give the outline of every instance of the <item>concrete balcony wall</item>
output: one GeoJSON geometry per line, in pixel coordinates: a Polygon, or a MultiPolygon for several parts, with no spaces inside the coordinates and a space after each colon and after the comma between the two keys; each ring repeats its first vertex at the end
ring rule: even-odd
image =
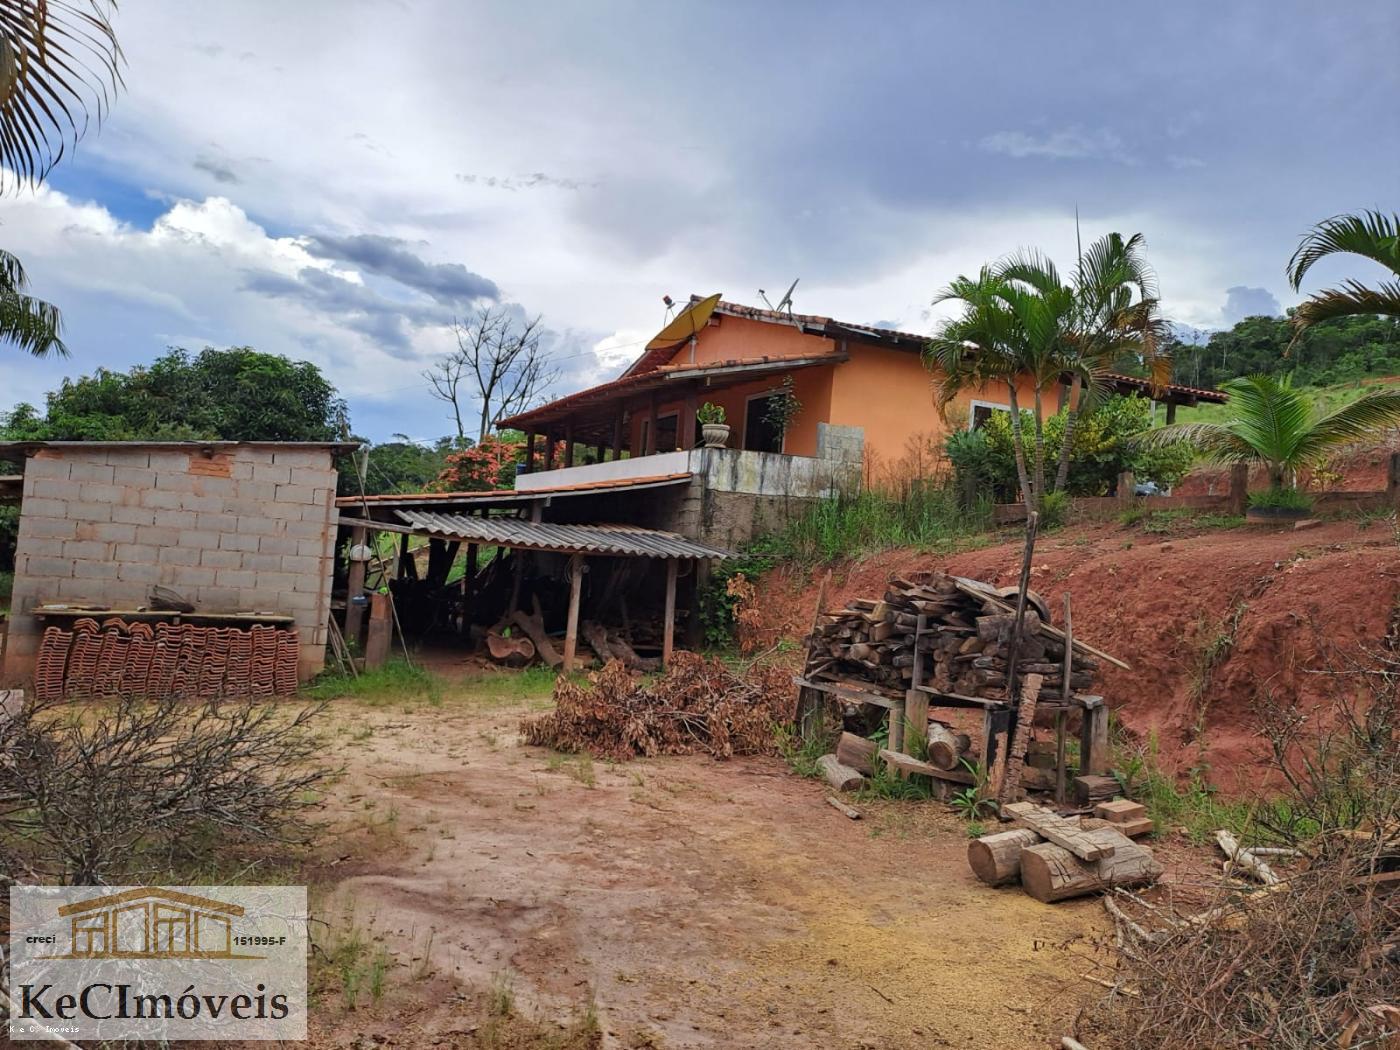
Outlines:
{"type": "Polygon", "coordinates": [[[858,459],[823,459],[730,449],[700,448],[518,475],[515,489],[522,491],[616,480],[635,479],[685,473],[693,474],[704,490],[762,496],[808,499],[822,498],[859,488],[861,465],[858,459]]]}

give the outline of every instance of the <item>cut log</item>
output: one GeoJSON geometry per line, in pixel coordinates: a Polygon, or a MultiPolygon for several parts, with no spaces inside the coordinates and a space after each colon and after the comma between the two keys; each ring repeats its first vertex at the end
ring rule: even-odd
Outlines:
{"type": "Polygon", "coordinates": [[[518,609],[514,613],[512,618],[515,624],[521,628],[534,644],[537,654],[552,668],[558,668],[563,664],[563,659],[544,630],[543,617],[537,597],[534,603],[534,613],[529,615],[518,609]]]}
{"type": "Polygon", "coordinates": [[[1095,807],[1094,812],[1096,816],[1114,823],[1129,823],[1143,818],[1147,816],[1146,808],[1142,804],[1125,799],[1118,799],[1099,803],[1095,807]]]}
{"type": "Polygon", "coordinates": [[[938,722],[931,722],[927,732],[927,749],[930,763],[944,770],[958,768],[962,757],[970,750],[970,738],[967,733],[958,732],[938,722]]]}
{"type": "Polygon", "coordinates": [[[875,758],[879,749],[876,742],[844,731],[837,743],[835,755],[838,762],[847,767],[854,769],[867,776],[873,775],[875,758]]]}
{"type": "Polygon", "coordinates": [[[1027,893],[1038,900],[1047,903],[1090,894],[1118,886],[1127,887],[1150,884],[1161,876],[1163,869],[1148,849],[1125,839],[1112,855],[1093,862],[1084,861],[1066,849],[1051,842],[1025,847],[1020,854],[1021,882],[1027,893]]]}
{"type": "Polygon", "coordinates": [[[1074,792],[1076,804],[1081,808],[1087,808],[1098,802],[1108,800],[1121,795],[1121,788],[1117,780],[1111,776],[1091,774],[1076,777],[1073,781],[1074,792]]]}
{"type": "Polygon", "coordinates": [[[1113,856],[1118,847],[1133,845],[1127,838],[1117,831],[1107,828],[1088,830],[1081,828],[1078,823],[1062,817],[1050,810],[1027,802],[1004,805],[1001,813],[1022,823],[1050,842],[1068,850],[1080,859],[1094,861],[1113,856]]]}
{"type": "Polygon", "coordinates": [[[1039,844],[1043,841],[1035,832],[1028,829],[1015,829],[981,837],[970,842],[968,848],[968,861],[971,868],[980,881],[991,886],[998,886],[1017,881],[1020,877],[1021,853],[1025,848],[1039,844]]]}
{"type": "Polygon", "coordinates": [[[528,637],[522,636],[507,637],[493,631],[487,634],[485,638],[487,648],[493,660],[513,666],[522,666],[529,663],[534,658],[536,651],[535,645],[528,637]]]}
{"type": "Polygon", "coordinates": [[[826,780],[830,785],[840,791],[853,790],[863,785],[865,779],[859,770],[841,764],[833,753],[819,757],[817,764],[819,769],[826,780]]]}
{"type": "Polygon", "coordinates": [[[967,785],[976,784],[975,776],[965,770],[955,769],[945,770],[907,755],[882,748],[878,757],[891,768],[902,773],[928,776],[938,780],[967,785]]]}
{"type": "Polygon", "coordinates": [[[608,641],[605,629],[595,621],[585,619],[580,625],[580,632],[585,641],[597,656],[601,664],[605,665],[614,658],[620,658],[620,654],[615,654],[608,641]]]}
{"type": "Polygon", "coordinates": [[[659,670],[661,665],[659,659],[651,657],[645,658],[639,656],[626,639],[616,632],[609,632],[607,636],[607,642],[611,650],[628,668],[649,672],[659,670]]]}

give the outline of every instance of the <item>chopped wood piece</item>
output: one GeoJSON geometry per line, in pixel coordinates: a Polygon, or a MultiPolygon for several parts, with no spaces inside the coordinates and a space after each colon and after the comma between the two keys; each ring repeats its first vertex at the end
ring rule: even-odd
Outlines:
{"type": "Polygon", "coordinates": [[[1125,822],[1114,822],[1112,826],[1117,830],[1130,838],[1136,839],[1151,834],[1155,827],[1153,820],[1147,817],[1143,817],[1139,819],[1125,822]]]}
{"type": "Polygon", "coordinates": [[[873,775],[875,758],[879,749],[875,742],[848,732],[843,732],[837,743],[835,757],[842,765],[855,769],[867,776],[873,775]]]}
{"type": "Polygon", "coordinates": [[[1216,831],[1216,840],[1222,850],[1230,860],[1248,872],[1267,887],[1279,883],[1279,879],[1266,862],[1248,851],[1242,849],[1234,835],[1226,829],[1216,831]]]}
{"type": "Polygon", "coordinates": [[[970,785],[976,782],[972,774],[964,770],[945,770],[907,755],[883,748],[879,753],[879,758],[892,768],[906,773],[929,776],[939,780],[970,785]]]}
{"type": "Polygon", "coordinates": [[[829,784],[840,791],[852,790],[861,786],[864,782],[864,777],[859,771],[840,763],[834,754],[829,754],[820,757],[817,763],[818,767],[829,784]]]}
{"type": "Polygon", "coordinates": [[[1031,829],[1014,829],[981,837],[970,842],[968,848],[968,862],[978,879],[988,885],[997,886],[1017,881],[1020,876],[1020,858],[1023,850],[1044,841],[1031,829]]]}
{"type": "Polygon", "coordinates": [[[969,751],[971,742],[968,734],[955,731],[939,722],[930,722],[927,737],[929,761],[943,770],[958,768],[962,757],[969,751]]]}
{"type": "Polygon", "coordinates": [[[1075,822],[1062,817],[1050,810],[1027,802],[1003,805],[1002,812],[1029,827],[1050,842],[1068,850],[1081,859],[1088,861],[1095,861],[1112,856],[1120,846],[1132,846],[1131,841],[1117,831],[1106,828],[1085,831],[1075,822]]]}
{"type": "Polygon", "coordinates": [[[1161,876],[1163,869],[1148,849],[1125,839],[1111,856],[1094,861],[1085,861],[1066,849],[1052,842],[1026,847],[1020,854],[1021,882],[1026,892],[1037,900],[1047,903],[1085,895],[1118,886],[1133,886],[1149,884],[1161,876]]]}
{"type": "Polygon", "coordinates": [[[1076,804],[1081,808],[1088,807],[1098,802],[1111,799],[1121,794],[1121,787],[1115,778],[1105,775],[1089,774],[1074,778],[1073,785],[1076,804]]]}
{"type": "Polygon", "coordinates": [[[1128,823],[1146,817],[1147,813],[1146,808],[1142,804],[1125,799],[1117,799],[1098,803],[1095,807],[1094,812],[1097,817],[1116,823],[1128,823]]]}
{"type": "Polygon", "coordinates": [[[1025,757],[1031,735],[1038,696],[1043,679],[1041,675],[1032,673],[1026,675],[1021,684],[1020,704],[1005,775],[1001,783],[997,797],[1001,800],[1014,799],[1018,794],[1025,757]]]}
{"type": "Polygon", "coordinates": [[[517,666],[521,666],[528,663],[534,658],[536,650],[532,641],[527,636],[507,637],[493,631],[487,634],[485,639],[488,650],[493,660],[517,666]]]}
{"type": "Polygon", "coordinates": [[[851,820],[860,820],[862,815],[859,810],[847,805],[834,796],[827,796],[826,802],[851,820]]]}

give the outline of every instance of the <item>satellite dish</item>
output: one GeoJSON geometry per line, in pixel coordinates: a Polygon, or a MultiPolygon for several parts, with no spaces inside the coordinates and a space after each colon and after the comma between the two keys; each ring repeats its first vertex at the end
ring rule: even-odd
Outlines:
{"type": "Polygon", "coordinates": [[[721,294],[717,293],[706,298],[692,303],[682,311],[646,344],[645,350],[649,351],[673,347],[693,338],[705,327],[721,299],[721,294]]]}
{"type": "Polygon", "coordinates": [[[793,303],[792,294],[801,278],[795,278],[776,306],[769,301],[764,290],[759,288],[759,295],[772,312],[782,312],[786,310],[791,316],[793,303]]]}

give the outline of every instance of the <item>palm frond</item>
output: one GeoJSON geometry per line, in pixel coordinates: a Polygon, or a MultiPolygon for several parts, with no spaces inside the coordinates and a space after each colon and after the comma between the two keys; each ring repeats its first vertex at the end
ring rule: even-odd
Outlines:
{"type": "Polygon", "coordinates": [[[1315,422],[1309,432],[1300,443],[1297,454],[1300,466],[1315,462],[1336,447],[1364,439],[1379,430],[1400,424],[1400,390],[1375,390],[1350,403],[1340,406],[1315,422]]]}
{"type": "Polygon", "coordinates": [[[1334,254],[1356,254],[1372,260],[1400,275],[1400,217],[1368,210],[1358,214],[1337,215],[1318,223],[1303,238],[1288,264],[1287,273],[1293,289],[1298,290],[1305,275],[1321,259],[1334,254]]]}
{"type": "Polygon", "coordinates": [[[1213,463],[1226,464],[1250,461],[1259,458],[1256,450],[1227,424],[1195,422],[1174,424],[1148,430],[1136,437],[1137,444],[1147,447],[1161,447],[1176,444],[1187,444],[1196,448],[1203,458],[1213,463]]]}
{"type": "Polygon", "coordinates": [[[1042,294],[1049,294],[1060,290],[1063,286],[1059,273],[1052,260],[1036,249],[1023,249],[999,263],[994,272],[1003,281],[1021,283],[1042,294]]]}
{"type": "Polygon", "coordinates": [[[10,289],[0,293],[0,342],[8,342],[38,358],[53,354],[66,357],[69,352],[61,337],[61,316],[56,306],[10,289]]]}
{"type": "Polygon", "coordinates": [[[110,21],[116,0],[0,0],[0,162],[20,184],[39,183],[71,144],[75,145],[94,121],[100,123],[122,83],[121,68],[124,60],[110,21]]]}
{"type": "Polygon", "coordinates": [[[1343,281],[1341,288],[1322,291],[1298,306],[1291,317],[1296,337],[1305,329],[1315,324],[1336,318],[1363,315],[1381,315],[1400,317],[1400,280],[1384,282],[1374,289],[1354,280],[1343,281]]]}

